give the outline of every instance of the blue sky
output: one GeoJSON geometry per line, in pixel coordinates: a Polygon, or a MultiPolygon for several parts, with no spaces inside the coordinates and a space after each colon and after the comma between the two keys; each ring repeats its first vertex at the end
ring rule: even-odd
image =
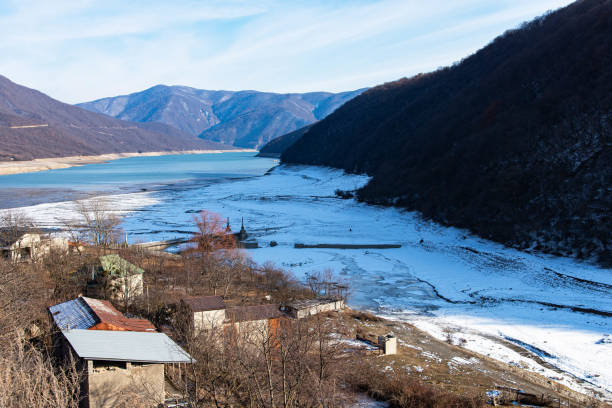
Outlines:
{"type": "Polygon", "coordinates": [[[0,0],[0,73],[13,81],[42,91],[65,102],[73,103],[138,91],[157,84],[184,85],[205,89],[251,89],[276,92],[341,91],[371,86],[450,64],[474,52],[505,31],[547,11],[570,4],[569,0],[263,0],[182,1],[131,0],[0,0]]]}

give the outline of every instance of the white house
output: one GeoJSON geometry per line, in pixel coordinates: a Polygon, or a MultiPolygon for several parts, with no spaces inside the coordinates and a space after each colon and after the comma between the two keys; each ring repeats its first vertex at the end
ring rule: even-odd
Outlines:
{"type": "Polygon", "coordinates": [[[196,333],[204,330],[221,329],[226,318],[226,307],[223,298],[219,296],[195,296],[181,299],[183,310],[186,311],[196,333]]]}

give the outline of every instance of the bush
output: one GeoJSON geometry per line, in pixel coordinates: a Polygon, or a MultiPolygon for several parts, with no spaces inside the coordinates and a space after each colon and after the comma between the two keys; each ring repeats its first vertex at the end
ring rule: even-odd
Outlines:
{"type": "Polygon", "coordinates": [[[352,370],[346,381],[356,392],[365,392],[374,399],[387,402],[391,408],[468,408],[485,407],[485,402],[483,396],[464,396],[448,392],[440,388],[425,384],[417,378],[410,376],[404,372],[389,374],[380,370],[370,362],[359,362],[357,367],[352,370]]]}

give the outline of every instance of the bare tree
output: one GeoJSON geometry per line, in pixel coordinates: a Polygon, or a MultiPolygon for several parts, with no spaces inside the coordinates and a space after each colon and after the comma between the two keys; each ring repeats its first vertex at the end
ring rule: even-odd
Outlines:
{"type": "Polygon", "coordinates": [[[50,358],[43,347],[35,346],[35,344],[44,343],[45,331],[41,329],[46,321],[44,306],[47,300],[42,267],[35,264],[17,264],[0,259],[0,350],[0,406],[5,407],[77,407],[79,398],[79,374],[74,364],[60,368],[54,367],[50,358]],[[39,342],[29,341],[39,337],[39,342]]]}
{"type": "Polygon", "coordinates": [[[348,281],[342,279],[334,274],[333,270],[328,268],[322,271],[316,271],[306,274],[306,284],[314,297],[330,297],[346,299],[348,297],[350,285],[349,285],[348,281]]]}
{"type": "Polygon", "coordinates": [[[192,237],[190,241],[193,246],[191,252],[196,252],[203,255],[209,255],[221,251],[233,250],[237,248],[237,240],[233,235],[227,232],[223,226],[223,222],[218,214],[203,210],[199,215],[194,218],[198,231],[192,237]]]}
{"type": "Polygon", "coordinates": [[[92,199],[77,201],[75,204],[75,209],[81,219],[67,222],[68,229],[72,238],[77,244],[82,241],[87,241],[93,244],[95,247],[105,249],[120,241],[122,235],[119,227],[122,219],[111,208],[108,202],[101,198],[92,199]]]}
{"type": "Polygon", "coordinates": [[[191,239],[191,247],[187,252],[191,258],[191,269],[186,271],[190,286],[196,282],[207,285],[214,294],[228,295],[233,285],[238,282],[241,275],[246,268],[245,258],[238,248],[236,238],[224,228],[220,216],[211,212],[203,211],[195,219],[198,230],[191,239]],[[199,270],[199,277],[190,275],[190,271],[199,270]]]}

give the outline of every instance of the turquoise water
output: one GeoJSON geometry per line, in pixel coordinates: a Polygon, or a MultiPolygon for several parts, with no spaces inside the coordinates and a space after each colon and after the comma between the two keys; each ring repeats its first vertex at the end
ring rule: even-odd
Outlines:
{"type": "Polygon", "coordinates": [[[0,188],[49,188],[96,189],[108,187],[115,188],[124,185],[161,184],[206,178],[207,179],[261,175],[274,165],[273,159],[256,158],[254,152],[240,152],[234,153],[179,155],[172,155],[148,157],[137,157],[115,160],[110,162],[41,172],[0,176],[0,188]]]}
{"type": "Polygon", "coordinates": [[[254,152],[237,152],[235,153],[176,155],[126,158],[103,163],[32,173],[0,176],[0,208],[11,208],[32,205],[40,203],[72,200],[86,193],[108,193],[138,191],[162,188],[171,185],[195,185],[213,182],[220,179],[237,178],[262,175],[276,164],[274,159],[257,158],[254,152]]]}

